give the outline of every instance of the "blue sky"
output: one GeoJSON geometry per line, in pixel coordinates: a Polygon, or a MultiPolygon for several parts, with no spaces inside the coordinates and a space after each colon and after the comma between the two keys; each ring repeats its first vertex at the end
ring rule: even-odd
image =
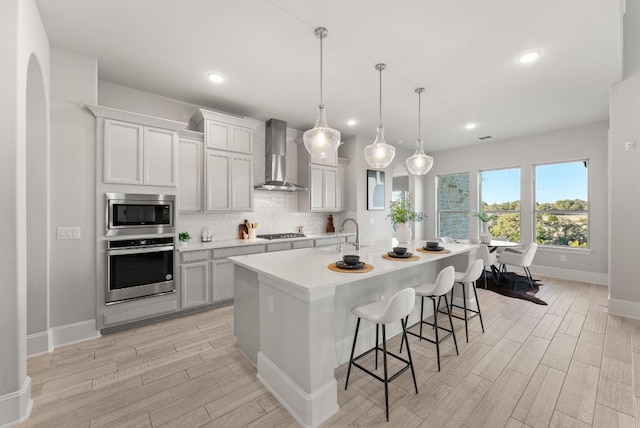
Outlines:
{"type": "MultiPolygon", "coordinates": [[[[581,161],[566,163],[542,165],[536,166],[536,201],[542,203],[566,199],[578,199],[587,200],[587,169],[581,161]]],[[[486,171],[482,172],[482,200],[488,204],[520,200],[520,168],[486,171]]]]}

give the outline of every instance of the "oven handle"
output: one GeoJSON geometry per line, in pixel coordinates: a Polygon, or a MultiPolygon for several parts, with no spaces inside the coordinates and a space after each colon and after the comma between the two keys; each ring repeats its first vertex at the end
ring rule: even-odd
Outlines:
{"type": "Polygon", "coordinates": [[[171,251],[175,250],[173,245],[168,246],[164,246],[148,247],[140,248],[118,249],[108,249],[107,252],[110,255],[123,255],[136,254],[158,252],[171,251]]]}

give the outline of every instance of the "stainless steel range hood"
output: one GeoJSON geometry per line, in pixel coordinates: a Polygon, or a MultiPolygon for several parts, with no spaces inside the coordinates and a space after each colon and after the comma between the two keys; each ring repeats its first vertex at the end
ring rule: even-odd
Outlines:
{"type": "Polygon", "coordinates": [[[265,182],[253,187],[257,190],[282,191],[290,192],[305,191],[308,189],[298,185],[287,181],[286,166],[286,122],[275,119],[271,119],[266,122],[265,155],[265,182]]]}

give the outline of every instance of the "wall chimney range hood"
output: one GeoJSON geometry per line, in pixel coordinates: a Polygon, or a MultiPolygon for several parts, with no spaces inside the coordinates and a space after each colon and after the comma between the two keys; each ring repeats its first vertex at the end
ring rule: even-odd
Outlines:
{"type": "Polygon", "coordinates": [[[271,119],[266,122],[265,151],[265,182],[253,187],[257,190],[281,191],[290,192],[305,191],[308,189],[298,185],[287,181],[286,166],[286,122],[275,119],[271,119]]]}

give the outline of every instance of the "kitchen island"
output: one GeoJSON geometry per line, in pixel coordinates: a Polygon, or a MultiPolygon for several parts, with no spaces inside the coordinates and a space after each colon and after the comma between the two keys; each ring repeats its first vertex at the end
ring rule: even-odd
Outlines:
{"type": "MultiPolygon", "coordinates": [[[[398,242],[389,238],[359,249],[361,260],[373,266],[373,271],[357,273],[346,273],[330,271],[328,266],[340,258],[340,254],[333,246],[322,249],[312,248],[232,257],[235,283],[234,318],[238,349],[257,367],[259,379],[303,426],[318,426],[338,411],[337,396],[337,382],[334,375],[334,369],[349,359],[356,319],[348,310],[353,304],[389,297],[400,289],[434,280],[441,268],[453,264],[458,271],[466,269],[470,257],[474,257],[476,246],[456,243],[444,244],[447,252],[425,254],[414,250],[423,246],[425,241],[411,241],[407,248],[420,260],[389,260],[382,257],[398,242]]],[[[363,325],[360,330],[357,351],[371,348],[375,341],[375,326],[363,325]]],[[[400,333],[400,322],[387,327],[388,338],[400,333]]],[[[418,321],[420,311],[417,307],[410,316],[409,325],[418,321]]],[[[352,251],[348,245],[345,250],[352,251]]]]}

